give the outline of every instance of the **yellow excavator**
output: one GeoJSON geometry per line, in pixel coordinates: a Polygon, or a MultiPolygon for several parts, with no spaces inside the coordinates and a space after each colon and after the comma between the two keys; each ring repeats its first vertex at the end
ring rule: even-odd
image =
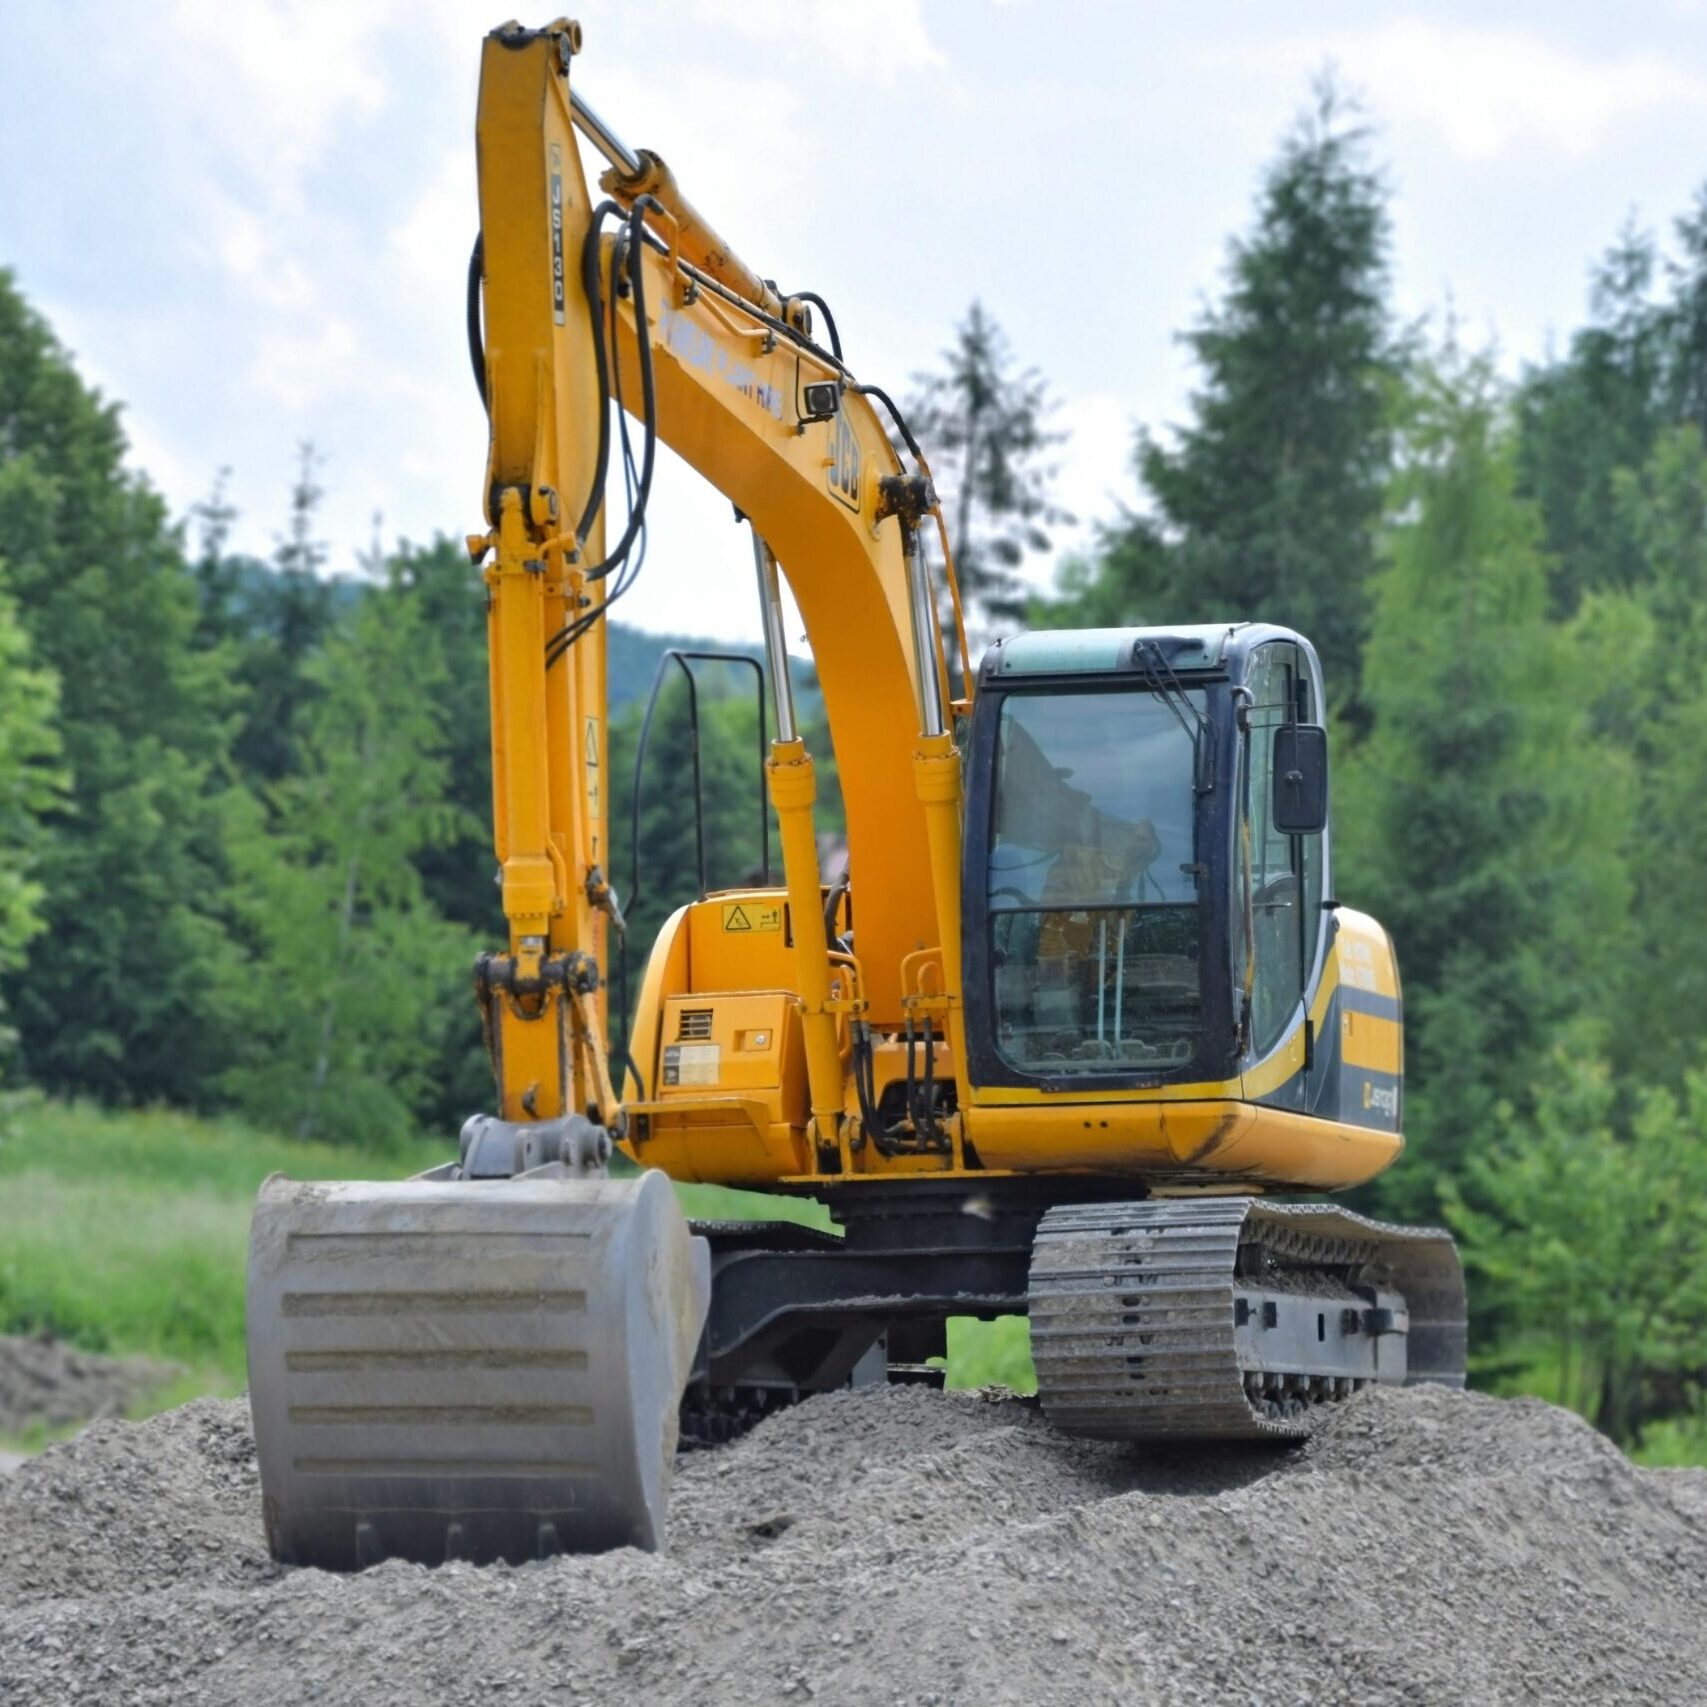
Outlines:
{"type": "Polygon", "coordinates": [[[1041,1406],[1061,1430],[1104,1439],[1302,1438],[1323,1409],[1370,1382],[1464,1381],[1466,1297],[1451,1239],[1272,1194],[1347,1189],[1379,1174],[1401,1151],[1402,1030],[1398,974],[1387,933],[1335,899],[1321,669],[1306,638],[1267,623],[1023,633],[969,661],[946,533],[926,460],[888,395],[854,377],[821,297],[783,292],[737,257],[654,153],[630,150],[571,86],[581,30],[564,19],[537,31],[507,23],[484,39],[477,118],[480,230],[469,272],[469,344],[490,427],[485,530],[468,541],[489,609],[495,843],[509,942],[474,971],[497,1105],[464,1125],[456,1160],[405,1183],[265,1183],[254,1215],[248,1287],[249,1369],[268,1538],[278,1559],[335,1568],[661,1546],[672,1461],[681,1444],[718,1442],[800,1396],[877,1380],[940,1380],[948,1318],[1028,1314],[1041,1406]],[[784,879],[701,896],[665,922],[640,979],[618,1074],[605,988],[622,916],[610,869],[605,615],[634,581],[660,442],[727,496],[750,528],[774,734],[764,766],[784,879]],[[826,884],[814,824],[815,768],[796,724],[780,594],[784,575],[809,635],[846,806],[848,871],[826,884]],[[827,1204],[832,1229],[773,1220],[687,1224],[671,1181],[735,1185],[827,1204]],[[595,200],[583,176],[578,133],[609,162],[595,200]],[[614,456],[630,498],[620,530],[605,503],[614,456]]]}

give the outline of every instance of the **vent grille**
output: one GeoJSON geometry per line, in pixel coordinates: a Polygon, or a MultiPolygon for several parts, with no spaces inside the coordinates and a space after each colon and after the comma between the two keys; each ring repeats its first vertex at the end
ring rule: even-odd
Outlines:
{"type": "Polygon", "coordinates": [[[711,1009],[683,1009],[679,1016],[678,1041],[708,1040],[711,1036],[713,1014],[711,1009]]]}

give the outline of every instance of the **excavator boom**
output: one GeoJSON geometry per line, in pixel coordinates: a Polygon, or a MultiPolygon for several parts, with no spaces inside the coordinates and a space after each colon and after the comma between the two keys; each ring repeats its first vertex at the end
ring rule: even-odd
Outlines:
{"type": "MultiPolygon", "coordinates": [[[[834,712],[863,731],[839,753],[855,857],[900,900],[868,927],[860,1005],[900,1017],[902,964],[956,909],[958,772],[947,733],[947,669],[919,530],[935,504],[926,470],[905,468],[870,403],[841,362],[810,339],[807,305],[778,297],[693,208],[661,160],[627,150],[569,87],[580,29],[564,20],[541,31],[503,26],[483,43],[478,116],[480,231],[470,275],[470,344],[490,426],[485,529],[468,540],[488,604],[495,847],[508,942],[476,963],[475,988],[494,1072],[497,1109],[465,1125],[458,1162],[401,1185],[266,1184],[253,1222],[248,1295],[250,1376],[270,1542],[280,1559],[351,1568],[388,1556],[526,1559],[551,1550],[660,1545],[679,1406],[708,1307],[709,1249],[687,1230],[664,1174],[606,1178],[613,1145],[633,1149],[650,1105],[613,1082],[604,981],[621,905],[610,878],[605,611],[631,587],[658,443],[670,442],[749,517],[774,652],[781,653],[778,554],[789,565],[834,712]],[[610,404],[633,409],[644,433],[633,514],[617,535],[603,501],[615,456],[610,404]],[[950,777],[931,802],[893,790],[897,760],[950,777]],[[588,193],[576,127],[612,160],[602,203],[588,193]],[[945,890],[910,881],[933,855],[945,890]]],[[[786,704],[768,768],[792,906],[792,968],[811,1079],[811,1113],[796,1138],[797,1170],[838,1152],[851,973],[834,984],[811,815],[815,774],[786,704]]]]}

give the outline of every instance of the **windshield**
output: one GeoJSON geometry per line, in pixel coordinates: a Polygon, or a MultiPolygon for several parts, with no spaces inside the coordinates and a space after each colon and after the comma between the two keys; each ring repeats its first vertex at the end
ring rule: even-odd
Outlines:
{"type": "Polygon", "coordinates": [[[1192,1060],[1202,1025],[1192,720],[1205,709],[1202,690],[1188,690],[1173,704],[1153,692],[1010,693],[1002,704],[988,879],[998,1049],[1014,1068],[1033,1074],[1166,1070],[1192,1060]]]}

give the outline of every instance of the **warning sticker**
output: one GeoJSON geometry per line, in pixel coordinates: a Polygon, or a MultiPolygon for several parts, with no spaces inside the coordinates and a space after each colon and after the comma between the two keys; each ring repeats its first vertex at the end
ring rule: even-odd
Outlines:
{"type": "Polygon", "coordinates": [[[690,1043],[665,1046],[662,1081],[664,1086],[687,1086],[716,1085],[720,1075],[720,1045],[713,1043],[690,1043]]]}
{"type": "Polygon", "coordinates": [[[600,719],[588,716],[585,720],[584,743],[584,769],[589,816],[596,824],[602,815],[602,794],[599,774],[600,752],[600,719]]]}
{"type": "Polygon", "coordinates": [[[725,933],[778,932],[782,927],[782,908],[780,903],[746,901],[723,905],[721,910],[722,928],[725,933]]]}

